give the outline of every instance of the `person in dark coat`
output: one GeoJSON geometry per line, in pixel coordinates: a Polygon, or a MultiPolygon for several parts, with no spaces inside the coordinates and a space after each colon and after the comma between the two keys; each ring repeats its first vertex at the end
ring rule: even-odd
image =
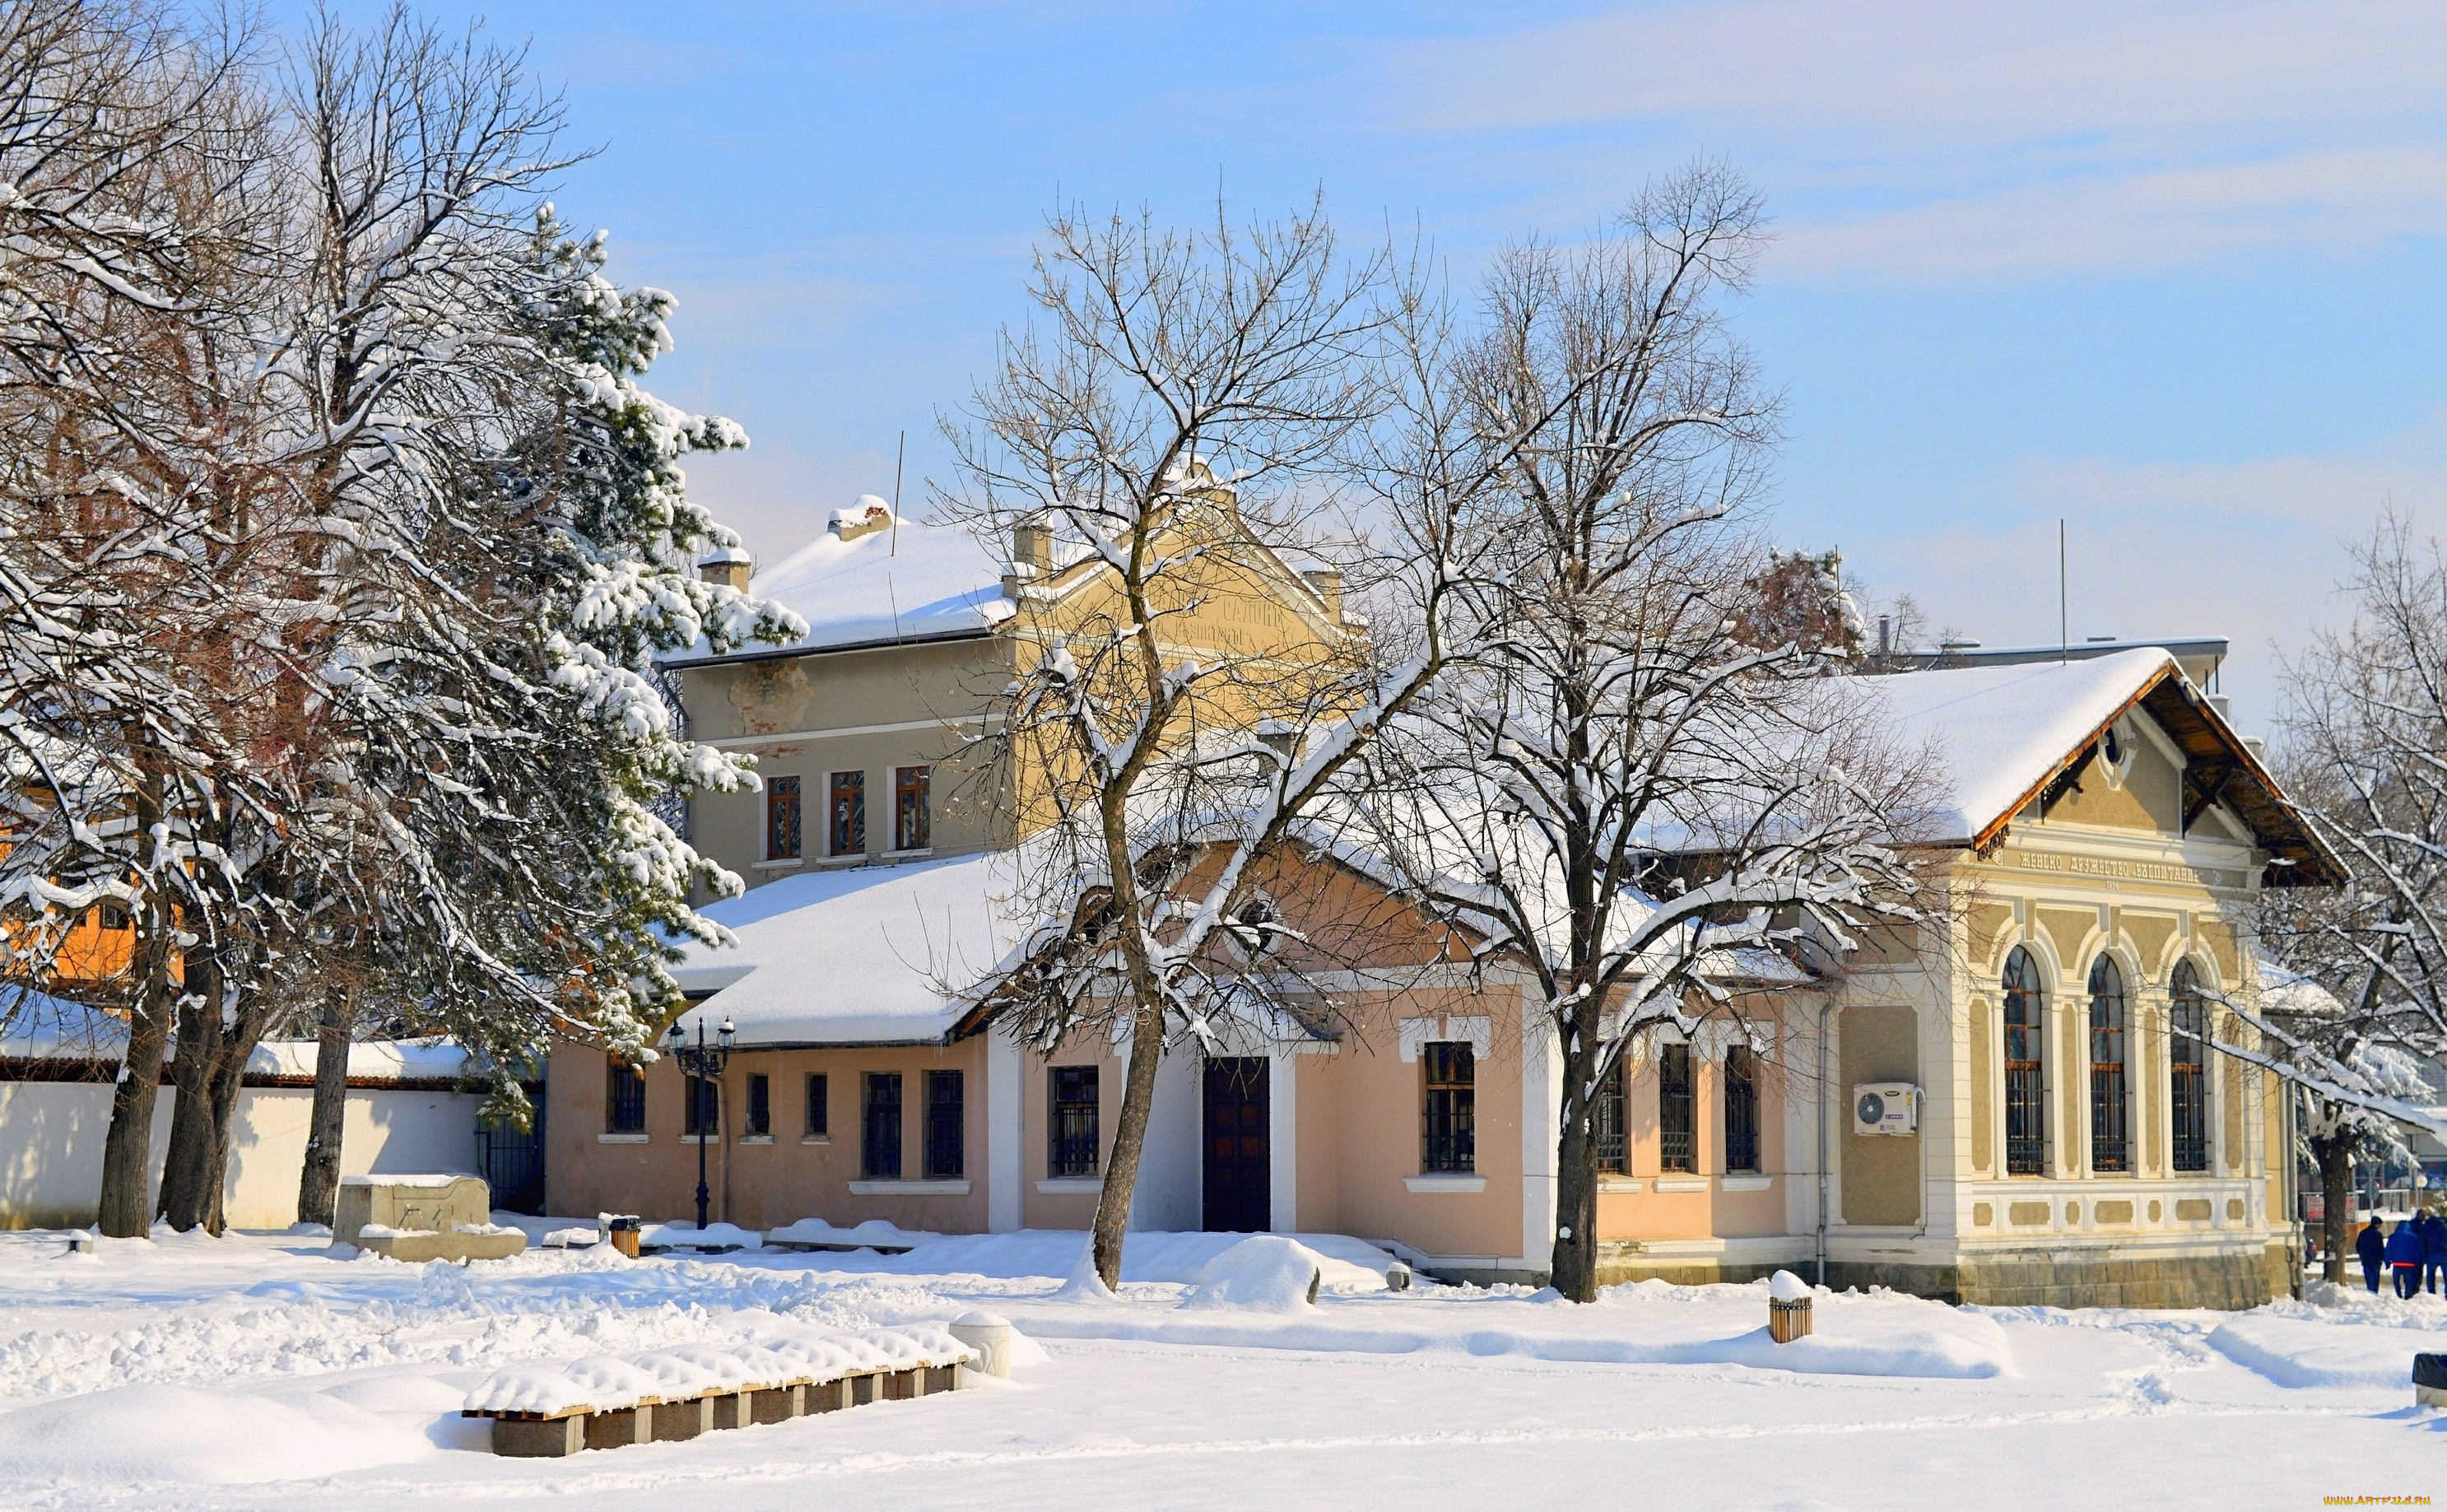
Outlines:
{"type": "Polygon", "coordinates": [[[2381,1273],[2385,1259],[2385,1238],[2381,1220],[2373,1215],[2356,1239],[2356,1252],[2362,1265],[2368,1290],[2376,1295],[2380,1287],[2381,1273]]]}
{"type": "Polygon", "coordinates": [[[2424,1290],[2433,1293],[2438,1292],[2443,1274],[2447,1276],[2447,1219],[2434,1213],[2426,1215],[2427,1225],[2423,1239],[2423,1261],[2424,1290]]]}
{"type": "Polygon", "coordinates": [[[2410,1219],[2398,1223],[2385,1241],[2384,1253],[2392,1276],[2396,1297],[2409,1299],[2418,1295],[2423,1249],[2423,1237],[2410,1219]]]}

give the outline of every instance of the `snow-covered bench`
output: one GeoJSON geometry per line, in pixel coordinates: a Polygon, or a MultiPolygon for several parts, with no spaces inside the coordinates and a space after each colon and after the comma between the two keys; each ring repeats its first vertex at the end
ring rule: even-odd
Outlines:
{"type": "Polygon", "coordinates": [[[851,1228],[838,1228],[818,1218],[806,1218],[784,1227],[767,1231],[763,1237],[766,1244],[787,1249],[824,1251],[851,1251],[868,1248],[883,1254],[904,1253],[942,1238],[936,1232],[901,1230],[887,1220],[870,1219],[851,1228]]]}
{"type": "Polygon", "coordinates": [[[468,1393],[462,1415],[491,1419],[494,1453],[523,1457],[559,1457],[592,1448],[693,1438],[708,1430],[736,1428],[883,1400],[911,1399],[957,1389],[959,1366],[976,1361],[977,1353],[940,1327],[920,1325],[844,1334],[782,1327],[746,1340],[681,1346],[625,1356],[514,1366],[497,1371],[468,1393]]]}

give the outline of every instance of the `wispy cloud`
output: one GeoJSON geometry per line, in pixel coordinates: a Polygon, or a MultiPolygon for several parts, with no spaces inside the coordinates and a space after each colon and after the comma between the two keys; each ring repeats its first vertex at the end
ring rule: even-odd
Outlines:
{"type": "Polygon", "coordinates": [[[1788,276],[1886,274],[1927,278],[2164,268],[2264,249],[2360,247],[2447,230],[2447,8],[2400,0],[2343,7],[2292,3],[2012,7],[1911,3],[1829,6],[1791,0],[1648,7],[1500,35],[1404,45],[1385,53],[1390,114],[1412,128],[1479,138],[1518,133],[1584,142],[1590,132],[1634,132],[1642,157],[1703,146],[1733,153],[1774,187],[1791,244],[1778,267],[1788,276]]]}

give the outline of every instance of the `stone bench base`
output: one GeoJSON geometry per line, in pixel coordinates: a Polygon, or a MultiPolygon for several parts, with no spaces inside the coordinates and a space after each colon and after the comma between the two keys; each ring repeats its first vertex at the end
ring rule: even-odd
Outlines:
{"type": "Polygon", "coordinates": [[[491,1439],[495,1454],[513,1457],[564,1457],[581,1451],[650,1443],[686,1441],[709,1431],[768,1424],[880,1401],[912,1400],[958,1389],[957,1366],[881,1372],[594,1412],[579,1411],[555,1417],[527,1414],[464,1413],[492,1419],[491,1439]]]}

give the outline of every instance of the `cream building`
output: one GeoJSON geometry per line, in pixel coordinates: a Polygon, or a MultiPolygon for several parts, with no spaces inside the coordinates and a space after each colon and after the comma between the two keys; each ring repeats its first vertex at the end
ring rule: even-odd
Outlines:
{"type": "MultiPolygon", "coordinates": [[[[1783,1266],[1969,1302],[2248,1306],[2293,1285],[2284,1101],[2262,1077],[2206,1045],[2243,1034],[2225,1003],[2250,1005],[2259,991],[2243,928],[2259,887],[2332,882],[2338,865],[2294,824],[2267,775],[2182,663],[2162,649],[2119,649],[2086,659],[1914,671],[1861,680],[1901,736],[1941,753],[1950,794],[1939,831],[1949,921],[1834,963],[1809,959],[1738,985],[1747,1030],[1725,1021],[1646,1044],[1602,1103],[1602,1278],[1742,1279],[1783,1266]],[[1868,1089],[1901,1116],[1869,1132],[1858,1106],[1868,1089]]],[[[699,842],[760,885],[708,911],[738,933],[735,951],[695,953],[679,973],[695,1003],[684,1023],[734,1023],[738,1051],[697,1119],[668,1060],[639,1075],[578,1049],[555,1057],[550,1078],[551,1200],[562,1211],[689,1212],[700,1139],[709,1143],[718,1219],[768,1229],[807,1218],[940,1232],[1085,1227],[1119,1105],[1123,1047],[1098,1043],[1026,1051],[950,988],[1003,955],[1020,933],[996,824],[1019,805],[1004,787],[1000,814],[939,810],[924,836],[877,837],[836,857],[803,812],[797,856],[778,855],[774,800],[726,799],[698,811],[699,842]]],[[[1559,1062],[1526,971],[1480,968],[1362,871],[1312,855],[1278,860],[1265,884],[1293,924],[1370,919],[1366,939],[1332,959],[1269,961],[1332,1002],[1227,1027],[1219,1045],[1168,1048],[1133,1214],[1135,1226],[1353,1233],[1450,1278],[1541,1280],[1553,1234],[1559,1062]]],[[[905,793],[901,767],[952,768],[1011,657],[1029,653],[1012,626],[1083,563],[1011,573],[976,556],[962,576],[930,555],[877,574],[865,535],[820,544],[755,580],[811,619],[809,642],[782,655],[688,668],[697,733],[756,749],[768,772],[838,796],[842,771],[905,793]]],[[[1289,640],[1343,631],[1330,582],[1280,572],[1268,590],[1289,640]]]]}

